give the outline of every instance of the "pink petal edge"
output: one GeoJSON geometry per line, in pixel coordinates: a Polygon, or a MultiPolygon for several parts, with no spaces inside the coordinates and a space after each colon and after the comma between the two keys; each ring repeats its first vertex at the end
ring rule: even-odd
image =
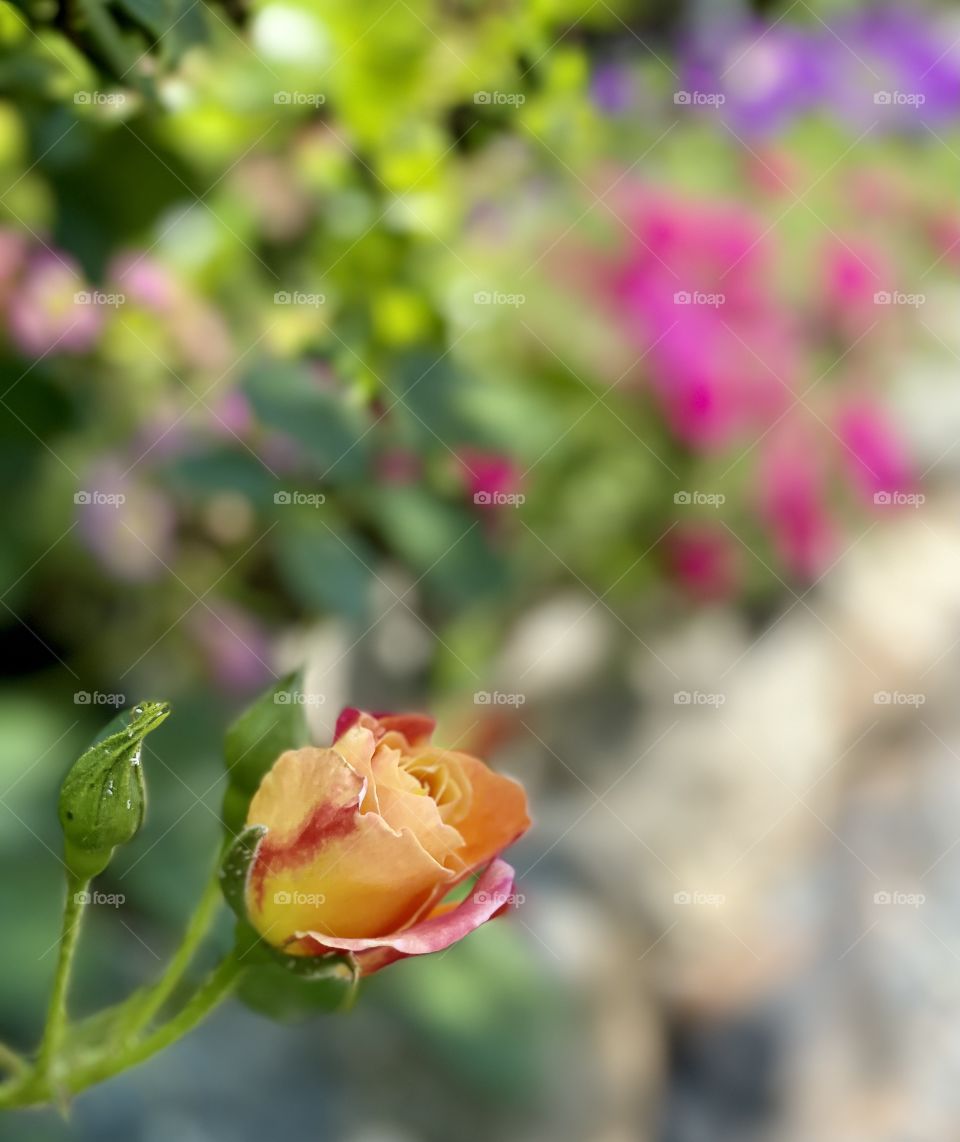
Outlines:
{"type": "Polygon", "coordinates": [[[362,974],[367,975],[401,958],[432,953],[449,947],[507,908],[512,901],[515,871],[509,864],[498,858],[488,866],[465,899],[448,912],[422,921],[392,936],[361,938],[333,937],[309,931],[295,933],[295,939],[307,941],[319,953],[343,951],[358,953],[362,974]]]}

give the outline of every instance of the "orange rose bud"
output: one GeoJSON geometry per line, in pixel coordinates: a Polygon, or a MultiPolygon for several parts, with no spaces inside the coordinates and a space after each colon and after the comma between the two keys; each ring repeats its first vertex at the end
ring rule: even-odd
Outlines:
{"type": "Polygon", "coordinates": [[[354,954],[364,975],[398,959],[445,949],[506,908],[513,898],[514,871],[497,856],[530,827],[525,792],[517,782],[497,774],[475,757],[430,745],[434,722],[420,715],[374,715],[347,709],[339,718],[332,748],[306,747],[282,753],[250,802],[247,823],[267,829],[252,861],[246,889],[246,910],[251,923],[264,940],[294,955],[320,955],[337,952],[354,954]],[[471,894],[457,905],[441,903],[452,886],[476,873],[481,875],[471,894]]]}

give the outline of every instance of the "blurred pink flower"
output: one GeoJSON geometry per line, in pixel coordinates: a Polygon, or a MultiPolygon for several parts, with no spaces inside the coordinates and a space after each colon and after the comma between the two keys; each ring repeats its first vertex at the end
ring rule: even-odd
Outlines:
{"type": "Polygon", "coordinates": [[[730,598],[739,586],[739,555],[730,536],[719,527],[704,524],[679,527],[671,532],[667,542],[669,563],[676,583],[690,595],[703,601],[715,601],[730,598]]]}
{"type": "Polygon", "coordinates": [[[53,351],[81,354],[93,345],[102,327],[102,314],[97,305],[93,303],[81,272],[69,256],[43,250],[32,255],[26,266],[20,284],[11,298],[8,309],[9,332],[16,347],[26,356],[39,357],[53,351]]]}
{"type": "Polygon", "coordinates": [[[838,325],[850,335],[857,336],[866,331],[879,317],[875,295],[891,289],[892,272],[881,252],[862,244],[858,247],[838,240],[827,245],[823,260],[823,302],[825,318],[832,325],[838,325]]]}
{"type": "Polygon", "coordinates": [[[758,220],[737,206],[678,202],[640,189],[625,197],[618,208],[627,228],[627,257],[611,273],[608,286],[613,304],[631,341],[645,353],[641,366],[674,434],[692,447],[720,449],[750,431],[762,430],[785,409],[797,374],[797,345],[790,314],[773,301],[767,239],[758,220]]]}
{"type": "Polygon", "coordinates": [[[841,457],[857,490],[864,499],[872,503],[876,493],[907,491],[914,485],[914,476],[905,445],[885,411],[875,403],[861,398],[842,407],[837,420],[838,433],[844,446],[841,450],[841,457]]]}
{"type": "Polygon", "coordinates": [[[836,528],[827,506],[826,468],[816,436],[801,426],[790,423],[762,444],[759,477],[759,509],[761,517],[770,530],[774,547],[781,561],[798,577],[809,580],[815,578],[825,567],[836,546],[836,528]]]}
{"type": "Polygon", "coordinates": [[[182,293],[180,286],[173,274],[160,263],[146,255],[130,250],[116,256],[111,263],[107,276],[116,286],[116,291],[122,293],[128,301],[160,314],[169,313],[175,306],[182,293]]]}
{"type": "Polygon", "coordinates": [[[485,452],[471,448],[461,448],[458,453],[458,458],[469,495],[476,503],[492,503],[498,496],[514,494],[519,490],[522,473],[514,460],[502,453],[485,452]]]}

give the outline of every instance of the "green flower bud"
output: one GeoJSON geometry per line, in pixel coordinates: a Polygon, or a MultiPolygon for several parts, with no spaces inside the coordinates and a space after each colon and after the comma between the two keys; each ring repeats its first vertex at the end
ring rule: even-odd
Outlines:
{"type": "Polygon", "coordinates": [[[129,842],[137,833],[142,825],[145,809],[145,790],[141,762],[142,739],[163,722],[170,712],[166,702],[142,702],[132,709],[128,723],[122,728],[92,745],[72,766],[62,785],[59,801],[59,817],[65,840],[65,861],[75,875],[86,878],[96,875],[106,867],[116,846],[129,842]]]}

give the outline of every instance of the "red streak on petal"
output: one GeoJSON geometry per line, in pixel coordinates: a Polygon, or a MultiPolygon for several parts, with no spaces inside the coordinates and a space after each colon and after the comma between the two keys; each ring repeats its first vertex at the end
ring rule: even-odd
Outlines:
{"type": "Polygon", "coordinates": [[[320,803],[306,820],[300,831],[292,841],[283,845],[270,844],[270,832],[264,837],[251,872],[250,885],[258,908],[262,908],[266,878],[283,870],[308,863],[313,860],[326,844],[333,840],[347,836],[354,830],[358,811],[356,806],[341,807],[320,803]]]}

